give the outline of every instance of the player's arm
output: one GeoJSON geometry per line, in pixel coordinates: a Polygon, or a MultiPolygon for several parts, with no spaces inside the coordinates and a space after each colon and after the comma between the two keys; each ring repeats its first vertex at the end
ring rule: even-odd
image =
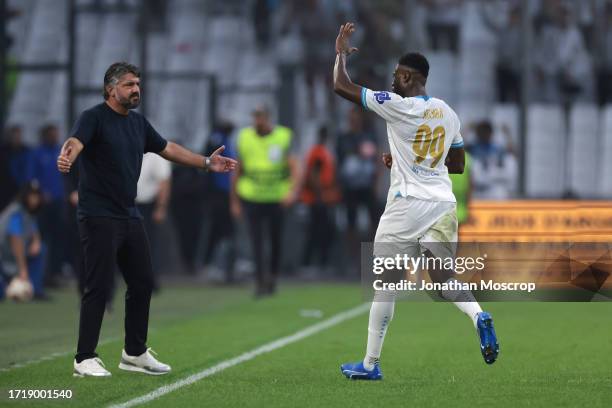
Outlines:
{"type": "Polygon", "coordinates": [[[350,78],[346,69],[346,57],[358,49],[349,46],[349,38],[355,30],[354,23],[346,23],[340,27],[339,33],[336,39],[336,59],[333,74],[333,82],[334,92],[344,98],[361,106],[362,100],[362,87],[353,83],[350,78]]]}
{"type": "Polygon", "coordinates": [[[237,161],[220,155],[225,150],[225,146],[222,146],[212,153],[208,158],[209,160],[204,156],[193,152],[173,142],[168,142],[166,146],[159,154],[159,155],[168,160],[181,165],[203,169],[206,169],[215,172],[228,172],[234,170],[237,165],[237,161]]]}
{"type": "Polygon", "coordinates": [[[447,166],[449,174],[463,174],[465,165],[465,152],[463,146],[455,148],[451,147],[447,156],[445,160],[445,165],[447,166]]]}
{"type": "Polygon", "coordinates": [[[57,167],[60,172],[65,173],[69,173],[72,165],[80,154],[84,147],[83,143],[75,137],[70,137],[64,142],[57,160],[57,167]]]}

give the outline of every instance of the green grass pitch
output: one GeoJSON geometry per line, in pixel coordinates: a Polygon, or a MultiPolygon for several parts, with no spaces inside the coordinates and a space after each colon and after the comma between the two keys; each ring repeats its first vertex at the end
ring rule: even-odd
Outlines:
{"type": "MultiPolygon", "coordinates": [[[[340,375],[340,363],[361,359],[364,355],[368,315],[364,313],[306,338],[215,374],[145,404],[158,407],[358,407],[441,407],[608,407],[612,406],[612,303],[488,303],[483,307],[493,314],[501,346],[500,358],[493,366],[487,366],[480,356],[476,334],[468,318],[450,304],[427,302],[398,302],[383,350],[381,367],[386,378],[380,382],[349,381],[340,375]]],[[[170,375],[158,377],[122,372],[117,366],[122,346],[122,296],[117,296],[115,313],[105,317],[99,354],[114,376],[98,379],[72,377],[72,350],[75,346],[78,314],[76,295],[69,291],[54,292],[55,302],[19,305],[5,302],[0,305],[0,406],[107,406],[145,395],[165,384],[170,384],[262,345],[293,333],[363,303],[358,285],[324,284],[294,285],[282,285],[278,297],[257,301],[251,299],[249,288],[167,288],[153,299],[149,343],[174,370],[170,375]],[[9,389],[69,389],[74,393],[71,400],[9,400],[9,389]],[[323,315],[304,312],[318,309],[323,315]]]]}

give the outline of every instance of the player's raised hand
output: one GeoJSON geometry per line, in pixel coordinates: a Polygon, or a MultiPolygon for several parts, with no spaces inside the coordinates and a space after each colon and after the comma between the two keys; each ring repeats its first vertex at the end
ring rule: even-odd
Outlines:
{"type": "Polygon", "coordinates": [[[335,47],[336,53],[343,53],[349,55],[359,49],[350,46],[349,42],[350,36],[354,33],[355,29],[355,24],[348,22],[340,26],[340,30],[336,39],[335,47]]]}
{"type": "Polygon", "coordinates": [[[384,165],[389,169],[391,169],[392,165],[392,155],[389,153],[383,153],[382,156],[382,160],[384,165]]]}
{"type": "Polygon", "coordinates": [[[209,170],[215,172],[227,172],[231,171],[235,169],[238,163],[236,160],[226,157],[220,155],[225,149],[224,145],[214,151],[210,157],[210,161],[209,170]]]}

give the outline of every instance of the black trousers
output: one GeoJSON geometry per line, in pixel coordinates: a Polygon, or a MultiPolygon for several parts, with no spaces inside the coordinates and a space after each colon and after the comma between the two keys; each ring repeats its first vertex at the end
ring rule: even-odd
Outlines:
{"type": "Polygon", "coordinates": [[[153,280],[154,290],[158,290],[160,286],[158,277],[159,271],[159,265],[160,261],[158,244],[159,245],[159,226],[153,219],[153,215],[155,211],[156,204],[152,202],[153,203],[137,204],[137,207],[140,213],[143,217],[143,223],[149,242],[151,255],[153,275],[153,280]]]}
{"type": "Polygon", "coordinates": [[[279,203],[258,203],[243,201],[246,217],[248,222],[251,241],[255,263],[256,283],[256,293],[268,292],[266,293],[274,292],[281,259],[281,241],[282,235],[284,214],[283,209],[279,203]],[[264,242],[269,240],[270,244],[269,270],[264,267],[264,242]],[[266,238],[265,234],[266,229],[269,234],[266,238]]]}
{"type": "Polygon", "coordinates": [[[322,203],[317,203],[309,206],[309,222],[307,236],[305,243],[303,255],[303,265],[310,265],[315,257],[319,259],[314,259],[315,264],[319,266],[327,266],[329,261],[329,252],[332,246],[335,233],[335,227],[333,215],[333,207],[322,203]]]}
{"type": "Polygon", "coordinates": [[[146,351],[150,301],[153,287],[153,277],[149,245],[142,221],[138,219],[117,219],[106,217],[90,217],[79,221],[79,234],[82,243],[86,276],[84,293],[82,297],[79,327],[79,337],[76,358],[77,362],[97,356],[95,352],[98,341],[107,299],[111,296],[115,267],[118,266],[127,284],[127,290],[125,300],[125,352],[130,355],[140,355],[146,351]]]}

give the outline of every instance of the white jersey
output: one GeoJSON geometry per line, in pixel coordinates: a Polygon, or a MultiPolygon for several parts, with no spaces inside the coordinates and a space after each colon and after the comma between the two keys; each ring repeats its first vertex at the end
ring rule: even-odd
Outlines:
{"type": "Polygon", "coordinates": [[[425,96],[421,96],[404,98],[395,93],[384,91],[373,91],[363,87],[361,95],[361,99],[363,107],[376,113],[387,122],[388,139],[393,159],[389,197],[402,196],[411,196],[423,200],[456,202],[445,162],[449,149],[463,147],[463,141],[460,131],[460,122],[456,113],[442,100],[425,96]]]}
{"type": "Polygon", "coordinates": [[[171,164],[166,160],[157,154],[153,153],[145,153],[143,158],[140,176],[137,185],[137,192],[136,203],[141,204],[147,204],[155,201],[159,192],[161,183],[171,178],[171,164]]]}

